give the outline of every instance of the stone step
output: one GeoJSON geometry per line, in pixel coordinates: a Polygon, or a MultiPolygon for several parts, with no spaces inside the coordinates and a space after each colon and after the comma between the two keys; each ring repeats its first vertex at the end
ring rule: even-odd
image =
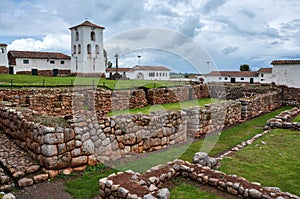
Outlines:
{"type": "Polygon", "coordinates": [[[47,180],[49,175],[45,174],[40,174],[40,170],[41,170],[40,166],[37,161],[30,157],[30,155],[24,150],[18,146],[4,133],[0,130],[0,187],[0,191],[9,190],[16,187],[22,187],[32,185],[36,181],[40,180],[40,178],[47,180]],[[39,174],[36,173],[39,172],[39,174]]]}

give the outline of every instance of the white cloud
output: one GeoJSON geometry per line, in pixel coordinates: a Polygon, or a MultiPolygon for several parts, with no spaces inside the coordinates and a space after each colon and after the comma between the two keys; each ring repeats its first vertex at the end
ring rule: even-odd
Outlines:
{"type": "Polygon", "coordinates": [[[14,41],[10,44],[8,46],[8,50],[16,50],[35,51],[62,51],[65,53],[69,53],[71,44],[70,45],[70,40],[71,40],[69,35],[55,35],[51,34],[46,36],[41,40],[30,38],[18,39],[14,41]]]}
{"type": "MultiPolygon", "coordinates": [[[[207,51],[221,69],[234,69],[242,63],[248,63],[252,65],[258,65],[269,66],[272,59],[288,57],[300,57],[299,23],[300,19],[300,5],[297,0],[255,0],[251,1],[223,0],[147,0],[143,1],[137,0],[117,0],[113,2],[105,0],[54,0],[48,1],[28,0],[24,1],[10,0],[0,0],[0,43],[5,43],[8,37],[15,38],[8,48],[39,50],[52,50],[66,52],[70,51],[69,27],[79,24],[87,18],[92,22],[106,27],[104,34],[105,41],[121,33],[139,28],[150,27],[160,27],[183,33],[193,38],[195,42],[207,51]]],[[[144,35],[136,35],[130,40],[138,42],[144,35]]],[[[169,40],[162,37],[159,42],[168,44],[169,40]]],[[[181,41],[174,41],[179,46],[185,48],[181,41]]]]}

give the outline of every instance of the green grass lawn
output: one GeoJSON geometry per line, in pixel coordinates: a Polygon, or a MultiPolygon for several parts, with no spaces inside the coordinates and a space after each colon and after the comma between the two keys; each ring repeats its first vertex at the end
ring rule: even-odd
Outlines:
{"type": "Polygon", "coordinates": [[[169,87],[189,84],[188,82],[178,81],[166,81],[160,80],[162,81],[144,80],[108,80],[104,78],[99,78],[77,77],[70,77],[72,76],[64,77],[49,77],[43,76],[21,75],[16,75],[0,74],[0,87],[8,87],[12,85],[17,87],[28,86],[60,86],[85,85],[92,86],[105,87],[111,89],[130,89],[139,87],[154,88],[165,87],[169,87]]]}
{"type": "Polygon", "coordinates": [[[114,111],[107,114],[110,116],[120,115],[127,114],[148,114],[151,112],[153,112],[161,110],[181,110],[185,108],[198,107],[204,107],[204,105],[214,103],[218,103],[224,101],[224,100],[209,98],[203,98],[205,99],[193,100],[186,101],[173,103],[163,104],[151,105],[141,108],[134,108],[126,110],[114,111]]]}
{"type": "Polygon", "coordinates": [[[299,156],[300,152],[299,148],[300,144],[300,131],[296,131],[283,129],[274,129],[272,132],[257,140],[253,144],[222,160],[222,165],[220,170],[230,174],[236,174],[244,177],[250,181],[258,182],[265,186],[273,186],[280,187],[282,191],[300,195],[300,182],[299,178],[300,172],[300,158],[299,156]]]}
{"type": "Polygon", "coordinates": [[[198,198],[205,199],[219,199],[220,197],[214,195],[200,190],[199,188],[192,185],[188,183],[183,182],[178,185],[170,190],[171,196],[170,198],[173,199],[187,199],[185,198],[192,199],[200,199],[198,198]]]}
{"type": "Polygon", "coordinates": [[[300,122],[300,115],[296,116],[293,120],[293,122],[300,122]]]}
{"type": "Polygon", "coordinates": [[[83,174],[83,175],[77,178],[70,180],[69,180],[64,183],[65,187],[65,190],[71,194],[74,199],[80,199],[95,198],[95,196],[99,195],[99,179],[106,177],[113,173],[117,172],[117,170],[107,168],[103,165],[98,165],[93,167],[89,166],[83,174]]]}

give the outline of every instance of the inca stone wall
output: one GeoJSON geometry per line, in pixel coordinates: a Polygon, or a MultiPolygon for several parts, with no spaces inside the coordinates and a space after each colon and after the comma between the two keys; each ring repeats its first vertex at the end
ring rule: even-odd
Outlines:
{"type": "Polygon", "coordinates": [[[271,111],[282,106],[281,94],[278,92],[273,91],[275,92],[270,92],[266,94],[262,94],[247,98],[240,98],[242,110],[241,120],[246,120],[260,115],[271,111]]]}
{"type": "Polygon", "coordinates": [[[299,199],[299,197],[286,192],[282,192],[279,188],[273,187],[264,187],[256,183],[251,183],[245,178],[234,175],[228,175],[223,172],[212,170],[207,167],[204,167],[198,164],[193,164],[179,160],[174,160],[176,161],[170,162],[166,165],[161,165],[154,167],[142,174],[131,172],[133,171],[120,172],[117,174],[113,174],[105,178],[99,180],[99,184],[100,196],[103,198],[145,198],[170,198],[170,191],[166,188],[160,188],[164,187],[164,183],[177,177],[181,177],[201,184],[208,185],[212,187],[228,193],[239,198],[247,198],[266,199],[264,198],[277,199],[281,198],[290,199],[299,199]]]}
{"type": "Polygon", "coordinates": [[[204,107],[199,107],[191,109],[184,109],[185,115],[187,122],[187,132],[191,135],[198,137],[202,135],[221,130],[226,126],[232,125],[238,123],[241,119],[241,104],[238,99],[234,101],[231,101],[208,105],[204,107]]]}
{"type": "Polygon", "coordinates": [[[185,86],[169,88],[159,88],[149,89],[148,92],[148,100],[149,104],[160,104],[171,103],[190,100],[205,98],[209,98],[210,96],[208,88],[206,85],[192,85],[194,86],[188,85],[190,86],[185,86]]]}

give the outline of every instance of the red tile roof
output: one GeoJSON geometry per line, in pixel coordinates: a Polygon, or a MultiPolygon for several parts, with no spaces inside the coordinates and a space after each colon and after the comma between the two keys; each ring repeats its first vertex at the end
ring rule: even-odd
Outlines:
{"type": "Polygon", "coordinates": [[[300,64],[300,60],[275,60],[270,63],[273,65],[287,65],[296,64],[300,64]]]}
{"type": "Polygon", "coordinates": [[[247,71],[213,71],[209,73],[204,76],[220,76],[237,77],[251,77],[258,76],[258,73],[257,72],[247,71]]]}
{"type": "Polygon", "coordinates": [[[62,53],[56,52],[46,52],[28,51],[9,51],[8,54],[13,57],[16,58],[25,58],[42,59],[71,59],[71,57],[62,53]]]}
{"type": "Polygon", "coordinates": [[[144,70],[159,71],[169,71],[171,70],[163,66],[143,66],[137,65],[135,66],[131,69],[138,70],[144,70]]]}
{"type": "Polygon", "coordinates": [[[261,73],[272,73],[272,68],[261,68],[256,72],[261,73]]]}
{"type": "Polygon", "coordinates": [[[7,46],[7,44],[1,43],[0,42],[0,46],[7,46]]]}
{"type": "MultiPolygon", "coordinates": [[[[118,68],[118,72],[127,72],[133,69],[129,68],[118,68]]],[[[116,72],[116,68],[106,68],[106,72],[116,72]]]]}
{"type": "Polygon", "coordinates": [[[92,27],[97,28],[106,29],[104,27],[100,26],[99,26],[88,21],[84,21],[84,22],[76,26],[69,28],[70,29],[76,28],[82,26],[92,27]]]}

